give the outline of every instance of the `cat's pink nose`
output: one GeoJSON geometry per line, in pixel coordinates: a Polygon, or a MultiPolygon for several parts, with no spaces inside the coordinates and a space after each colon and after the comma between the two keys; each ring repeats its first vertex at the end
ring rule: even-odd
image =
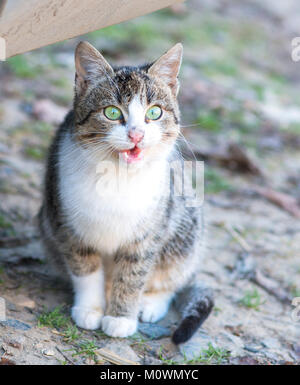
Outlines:
{"type": "Polygon", "coordinates": [[[144,136],[144,132],[134,129],[130,129],[128,133],[128,136],[132,142],[136,145],[138,143],[142,140],[144,136]]]}

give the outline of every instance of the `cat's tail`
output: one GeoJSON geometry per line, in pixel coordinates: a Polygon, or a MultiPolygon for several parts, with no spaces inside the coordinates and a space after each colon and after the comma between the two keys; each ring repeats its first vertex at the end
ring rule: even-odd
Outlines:
{"type": "Polygon", "coordinates": [[[183,343],[190,339],[206,319],[210,313],[214,305],[213,294],[212,290],[206,287],[193,284],[193,285],[186,287],[176,295],[175,302],[175,306],[181,314],[182,319],[180,325],[175,331],[172,337],[173,343],[178,344],[183,343]]]}

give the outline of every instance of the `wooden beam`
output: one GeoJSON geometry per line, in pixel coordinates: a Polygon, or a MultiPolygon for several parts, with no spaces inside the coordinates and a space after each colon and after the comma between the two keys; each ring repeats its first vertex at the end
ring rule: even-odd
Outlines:
{"type": "Polygon", "coordinates": [[[43,46],[74,37],[140,16],[182,1],[183,0],[66,0],[12,0],[6,1],[0,0],[0,38],[5,39],[6,45],[6,58],[39,48],[43,46]]]}

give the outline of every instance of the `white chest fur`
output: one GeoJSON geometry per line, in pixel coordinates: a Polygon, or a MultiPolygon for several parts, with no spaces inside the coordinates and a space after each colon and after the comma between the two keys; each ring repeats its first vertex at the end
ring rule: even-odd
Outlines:
{"type": "Polygon", "coordinates": [[[99,163],[92,161],[81,148],[75,147],[67,136],[62,144],[59,159],[59,187],[61,201],[69,223],[79,238],[89,245],[106,254],[112,254],[122,245],[135,238],[138,234],[139,224],[150,216],[156,203],[156,198],[163,193],[164,168],[161,163],[155,162],[148,167],[139,171],[129,178],[123,188],[111,194],[111,190],[106,185],[107,178],[100,179],[97,170],[99,163]]]}

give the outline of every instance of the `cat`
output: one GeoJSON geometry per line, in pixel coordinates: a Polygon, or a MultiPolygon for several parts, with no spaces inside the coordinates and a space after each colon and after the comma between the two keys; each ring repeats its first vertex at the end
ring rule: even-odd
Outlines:
{"type": "Polygon", "coordinates": [[[201,268],[204,238],[203,207],[188,207],[185,196],[176,196],[170,193],[169,163],[176,155],[176,146],[180,129],[180,118],[177,97],[179,86],[178,75],[182,59],[182,45],[178,43],[153,63],[137,67],[124,66],[113,68],[93,46],[86,42],[79,42],[75,52],[75,65],[76,69],[74,105],[57,131],[49,151],[44,187],[44,197],[39,216],[41,234],[46,253],[66,276],[70,277],[74,291],[74,302],[71,312],[72,318],[79,327],[93,330],[101,327],[104,333],[113,337],[128,337],[136,332],[139,318],[144,322],[156,322],[165,316],[172,301],[182,316],[180,324],[173,334],[172,340],[176,345],[187,341],[207,318],[213,307],[213,295],[211,290],[197,280],[197,273],[201,268]],[[118,173],[118,179],[123,178],[120,170],[126,170],[126,183],[108,185],[117,180],[116,174],[101,172],[103,163],[108,170],[110,164],[118,173]]]}

